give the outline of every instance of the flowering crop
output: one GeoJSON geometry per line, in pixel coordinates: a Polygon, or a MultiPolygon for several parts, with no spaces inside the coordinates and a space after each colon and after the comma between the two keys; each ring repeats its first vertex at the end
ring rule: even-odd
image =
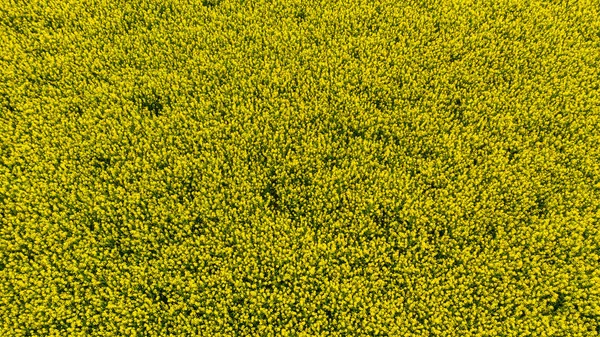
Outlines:
{"type": "Polygon", "coordinates": [[[0,336],[598,336],[600,332],[600,5],[599,1],[499,0],[319,1],[281,0],[0,0],[0,336]]]}

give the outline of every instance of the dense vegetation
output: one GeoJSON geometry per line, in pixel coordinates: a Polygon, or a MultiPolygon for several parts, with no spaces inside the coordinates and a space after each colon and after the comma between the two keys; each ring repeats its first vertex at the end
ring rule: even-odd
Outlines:
{"type": "Polygon", "coordinates": [[[600,9],[599,1],[486,0],[356,1],[245,0],[0,0],[0,336],[598,336],[600,329],[600,9]]]}

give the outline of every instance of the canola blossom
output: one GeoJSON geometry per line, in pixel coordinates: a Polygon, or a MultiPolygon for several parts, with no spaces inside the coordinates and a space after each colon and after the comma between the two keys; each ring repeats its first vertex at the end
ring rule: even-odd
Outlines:
{"type": "Polygon", "coordinates": [[[317,1],[281,0],[0,0],[0,336],[598,336],[600,332],[600,1],[543,0],[347,0],[317,1]]]}

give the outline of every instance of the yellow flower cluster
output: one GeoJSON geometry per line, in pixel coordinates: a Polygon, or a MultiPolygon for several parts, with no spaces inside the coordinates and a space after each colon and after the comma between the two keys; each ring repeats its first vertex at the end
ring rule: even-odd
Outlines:
{"type": "Polygon", "coordinates": [[[596,0],[566,1],[530,0],[343,0],[323,1],[277,0],[0,0],[0,336],[598,336],[600,332],[600,3],[596,0]]]}

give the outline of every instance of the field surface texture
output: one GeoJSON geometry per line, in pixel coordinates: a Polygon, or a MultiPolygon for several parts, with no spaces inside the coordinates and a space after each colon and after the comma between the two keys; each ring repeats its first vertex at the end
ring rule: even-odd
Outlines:
{"type": "Polygon", "coordinates": [[[599,336],[600,325],[600,1],[519,0],[454,1],[146,0],[0,0],[0,336],[599,336]]]}

